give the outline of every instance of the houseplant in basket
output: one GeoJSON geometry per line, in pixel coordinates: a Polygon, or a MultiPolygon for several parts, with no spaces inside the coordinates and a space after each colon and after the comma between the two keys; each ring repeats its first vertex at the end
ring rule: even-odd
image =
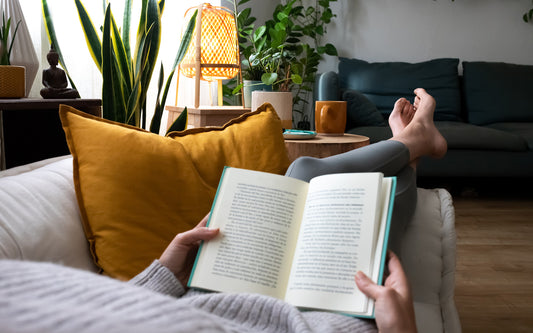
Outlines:
{"type": "MultiPolygon", "coordinates": [[[[251,8],[246,8],[239,12],[239,7],[250,0],[242,0],[235,4],[235,10],[237,14],[243,70],[243,78],[251,77],[260,80],[263,84],[272,86],[273,92],[292,92],[292,104],[290,108],[294,110],[296,121],[304,118],[305,108],[308,103],[308,94],[312,91],[318,66],[323,55],[337,56],[337,49],[330,43],[322,44],[321,39],[327,32],[327,27],[334,15],[330,8],[330,3],[337,0],[318,0],[307,2],[300,0],[294,0],[284,1],[275,8],[272,18],[259,27],[254,26],[255,19],[251,14],[251,8]]],[[[241,86],[237,86],[233,92],[240,91],[241,86]]]]}
{"type": "Polygon", "coordinates": [[[22,66],[12,66],[10,60],[11,52],[16,35],[20,22],[17,22],[10,39],[11,22],[11,18],[6,19],[4,13],[2,13],[2,24],[0,27],[0,98],[20,98],[25,96],[25,68],[22,66]]]}

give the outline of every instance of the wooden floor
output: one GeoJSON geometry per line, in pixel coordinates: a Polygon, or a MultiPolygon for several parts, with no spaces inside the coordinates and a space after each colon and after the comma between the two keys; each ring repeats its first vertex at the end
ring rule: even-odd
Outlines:
{"type": "Polygon", "coordinates": [[[533,197],[516,196],[512,198],[506,198],[502,195],[484,197],[470,194],[470,195],[453,195],[456,214],[456,229],[457,235],[456,288],[455,297],[463,332],[533,332],[533,197]]]}

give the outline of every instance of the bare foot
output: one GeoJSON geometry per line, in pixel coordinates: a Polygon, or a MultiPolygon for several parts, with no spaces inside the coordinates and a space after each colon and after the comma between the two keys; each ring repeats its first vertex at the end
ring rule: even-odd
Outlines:
{"type": "Polygon", "coordinates": [[[396,102],[388,120],[390,128],[391,128],[393,135],[396,135],[403,131],[407,125],[411,122],[415,112],[415,108],[408,100],[404,98],[399,98],[396,102]]]}
{"type": "Polygon", "coordinates": [[[434,98],[421,88],[415,90],[415,105],[416,110],[411,120],[403,130],[394,135],[392,139],[403,143],[409,148],[411,161],[415,161],[422,156],[430,156],[436,158],[440,158],[444,156],[447,150],[447,142],[435,126],[433,120],[433,116],[436,104],[434,98]]]}

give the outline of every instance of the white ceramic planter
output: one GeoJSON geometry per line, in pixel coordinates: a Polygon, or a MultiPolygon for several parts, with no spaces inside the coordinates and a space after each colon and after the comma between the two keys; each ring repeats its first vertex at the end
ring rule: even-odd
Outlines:
{"type": "Polygon", "coordinates": [[[245,103],[244,107],[249,108],[251,107],[252,92],[255,91],[272,91],[272,90],[271,86],[263,84],[262,81],[245,80],[243,81],[243,85],[244,103],[245,103]]]}
{"type": "Polygon", "coordinates": [[[292,101],[293,97],[291,92],[274,92],[256,91],[252,91],[252,103],[251,110],[253,111],[265,103],[269,103],[273,106],[281,120],[284,129],[288,129],[292,128],[292,111],[293,103],[292,101]]]}

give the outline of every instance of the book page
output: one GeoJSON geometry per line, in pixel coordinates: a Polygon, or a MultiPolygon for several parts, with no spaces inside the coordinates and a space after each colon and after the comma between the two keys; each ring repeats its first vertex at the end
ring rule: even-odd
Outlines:
{"type": "Polygon", "coordinates": [[[227,292],[255,292],[283,299],[289,274],[297,237],[297,233],[303,212],[308,183],[295,179],[278,175],[226,167],[209,221],[209,227],[220,227],[221,233],[219,237],[204,244],[201,249],[190,285],[206,289],[227,292]]]}
{"type": "MultiPolygon", "coordinates": [[[[378,210],[379,214],[379,221],[375,244],[376,244],[371,270],[372,271],[371,275],[367,275],[376,283],[382,285],[382,281],[384,269],[384,265],[380,265],[380,263],[385,262],[388,239],[388,234],[389,228],[386,227],[390,222],[392,207],[394,200],[394,196],[390,194],[395,192],[396,181],[395,177],[388,177],[383,179],[382,183],[381,200],[381,206],[378,210]]],[[[373,311],[374,303],[374,299],[369,299],[369,313],[373,311]]]]}
{"type": "Polygon", "coordinates": [[[354,279],[355,274],[359,269],[371,276],[372,258],[375,236],[379,192],[381,188],[382,175],[378,173],[362,173],[358,174],[340,174],[317,177],[311,181],[309,192],[286,296],[286,300],[295,306],[343,312],[365,312],[367,308],[367,297],[357,289],[354,279]]]}

